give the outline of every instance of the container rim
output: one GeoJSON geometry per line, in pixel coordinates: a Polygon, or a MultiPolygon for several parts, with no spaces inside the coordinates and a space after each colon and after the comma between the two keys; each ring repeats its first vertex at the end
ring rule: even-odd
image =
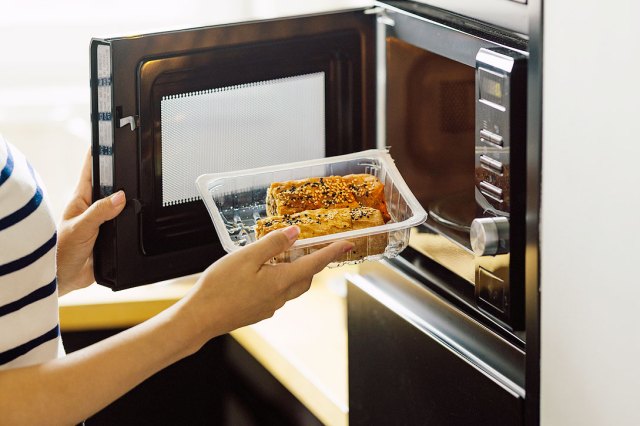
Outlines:
{"type": "Polygon", "coordinates": [[[292,246],[289,250],[337,241],[397,231],[419,225],[427,220],[427,213],[415,197],[402,177],[389,153],[389,149],[372,149],[354,153],[312,160],[308,160],[227,172],[201,174],[196,180],[196,185],[213,221],[221,243],[228,252],[234,251],[243,247],[233,243],[226,232],[222,232],[226,229],[220,212],[209,191],[214,187],[228,179],[303,168],[311,166],[320,166],[345,161],[361,159],[374,159],[380,162],[409,207],[412,213],[411,217],[399,222],[394,222],[372,227],[298,240],[292,246]]]}

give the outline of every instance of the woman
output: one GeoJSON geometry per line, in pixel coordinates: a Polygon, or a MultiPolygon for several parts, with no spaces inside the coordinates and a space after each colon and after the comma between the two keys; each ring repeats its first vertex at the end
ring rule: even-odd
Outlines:
{"type": "Polygon", "coordinates": [[[122,190],[91,205],[91,157],[87,154],[78,185],[57,232],[49,211],[39,178],[19,151],[0,137],[0,414],[0,424],[71,424],[80,422],[98,411],[159,370],[195,352],[213,337],[269,317],[287,301],[307,291],[313,275],[353,247],[349,242],[338,242],[289,264],[270,265],[265,262],[289,248],[297,238],[300,230],[295,226],[276,232],[217,261],[205,270],[189,293],[179,302],[145,322],[86,348],[65,356],[61,343],[58,322],[58,296],[93,283],[92,252],[100,224],[117,216],[127,204],[122,190]]]}

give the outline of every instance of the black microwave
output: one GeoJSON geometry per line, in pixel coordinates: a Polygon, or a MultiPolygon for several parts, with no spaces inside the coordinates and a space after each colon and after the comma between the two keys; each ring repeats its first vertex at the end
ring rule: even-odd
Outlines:
{"type": "Polygon", "coordinates": [[[401,257],[419,270],[433,264],[451,274],[448,286],[501,323],[515,330],[523,327],[524,220],[527,39],[517,33],[413,1],[388,1],[370,8],[108,39],[93,39],[91,45],[93,196],[95,200],[124,188],[128,205],[118,218],[103,225],[93,255],[97,282],[116,290],[198,272],[224,254],[202,201],[198,197],[195,181],[199,174],[228,171],[348,153],[376,147],[387,147],[409,186],[430,215],[427,223],[413,230],[410,244],[401,257]]]}
{"type": "Polygon", "coordinates": [[[389,147],[399,169],[414,194],[428,213],[427,223],[413,229],[409,246],[396,263],[398,267],[428,277],[442,295],[487,316],[498,327],[517,332],[524,329],[524,275],[526,180],[527,67],[528,55],[526,37],[475,21],[408,2],[403,10],[384,10],[386,24],[378,29],[378,69],[384,71],[384,88],[378,95],[383,141],[389,147]]]}

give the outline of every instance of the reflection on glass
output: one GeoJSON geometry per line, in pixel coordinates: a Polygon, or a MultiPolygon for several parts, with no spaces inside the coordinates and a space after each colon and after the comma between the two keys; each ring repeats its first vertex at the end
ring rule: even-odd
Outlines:
{"type": "Polygon", "coordinates": [[[387,145],[408,185],[430,215],[428,226],[443,233],[463,246],[469,246],[468,230],[471,222],[476,215],[476,207],[474,191],[475,145],[475,69],[416,47],[396,39],[388,38],[387,145]]]}

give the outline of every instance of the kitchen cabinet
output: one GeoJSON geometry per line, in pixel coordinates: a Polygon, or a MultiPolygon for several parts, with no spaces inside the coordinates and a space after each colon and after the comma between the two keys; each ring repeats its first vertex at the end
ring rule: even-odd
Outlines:
{"type": "MultiPolygon", "coordinates": [[[[86,422],[88,426],[100,424],[181,424],[259,425],[266,424],[291,425],[346,425],[348,420],[347,391],[347,352],[346,309],[343,274],[347,271],[356,271],[355,267],[328,268],[317,275],[309,291],[300,297],[289,302],[271,318],[233,331],[210,342],[197,353],[156,374],[86,422]]],[[[181,299],[196,282],[197,275],[116,292],[96,284],[61,297],[60,322],[67,352],[72,352],[146,320],[181,299]]]]}
{"type": "Polygon", "coordinates": [[[349,387],[350,425],[424,424],[433,425],[523,425],[524,395],[524,353],[466,316],[433,293],[415,281],[380,262],[363,265],[361,272],[348,278],[349,387]]]}

